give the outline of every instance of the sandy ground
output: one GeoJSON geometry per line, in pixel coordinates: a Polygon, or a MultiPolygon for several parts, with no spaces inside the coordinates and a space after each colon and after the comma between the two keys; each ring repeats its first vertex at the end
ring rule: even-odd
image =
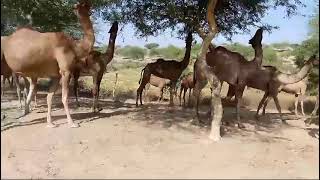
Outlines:
{"type": "MultiPolygon", "coordinates": [[[[208,138],[210,127],[200,127],[192,125],[188,122],[194,117],[191,109],[177,106],[169,108],[167,102],[161,103],[147,103],[143,107],[135,108],[133,99],[122,102],[114,102],[109,99],[104,99],[100,102],[104,110],[97,114],[90,113],[91,98],[80,98],[82,107],[78,108],[74,107],[74,98],[70,99],[72,118],[82,126],[76,129],[68,128],[60,97],[56,95],[53,114],[54,122],[60,126],[52,129],[45,127],[46,115],[46,102],[43,95],[40,99],[40,107],[21,119],[14,119],[22,112],[16,108],[18,103],[12,93],[1,98],[1,110],[6,116],[5,120],[1,121],[1,178],[319,178],[319,128],[318,124],[305,125],[303,119],[295,118],[292,113],[284,108],[285,117],[290,125],[283,125],[271,105],[266,116],[257,121],[254,118],[254,110],[249,106],[241,111],[242,121],[247,128],[240,130],[231,125],[236,115],[233,107],[225,107],[223,121],[231,123],[223,126],[223,139],[218,142],[211,142],[208,138]]],[[[206,108],[202,107],[202,118],[206,120],[206,108]]]]}

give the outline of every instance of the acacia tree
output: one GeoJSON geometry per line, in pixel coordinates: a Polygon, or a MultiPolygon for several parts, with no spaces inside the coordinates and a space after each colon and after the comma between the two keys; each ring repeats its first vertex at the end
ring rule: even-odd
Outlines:
{"type": "MultiPolygon", "coordinates": [[[[143,37],[151,35],[157,35],[167,29],[178,31],[179,36],[187,30],[191,28],[197,33],[199,27],[203,28],[204,32],[208,32],[208,27],[206,21],[206,6],[209,0],[126,0],[120,0],[111,2],[107,0],[97,0],[99,5],[96,8],[101,10],[98,15],[109,21],[116,19],[121,22],[126,23],[132,23],[136,30],[137,34],[143,37]],[[109,2],[107,7],[103,4],[109,2]]],[[[276,27],[269,24],[262,24],[261,20],[270,8],[284,7],[286,11],[286,16],[296,15],[298,6],[304,6],[300,0],[218,0],[216,7],[215,14],[220,33],[229,39],[235,34],[249,31],[249,26],[263,26],[268,30],[276,27]]]]}

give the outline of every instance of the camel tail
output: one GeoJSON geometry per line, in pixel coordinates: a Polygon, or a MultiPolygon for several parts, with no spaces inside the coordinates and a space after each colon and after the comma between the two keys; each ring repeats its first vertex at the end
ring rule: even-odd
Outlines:
{"type": "Polygon", "coordinates": [[[146,67],[141,70],[140,78],[138,83],[140,84],[142,79],[142,75],[145,70],[146,67]]]}

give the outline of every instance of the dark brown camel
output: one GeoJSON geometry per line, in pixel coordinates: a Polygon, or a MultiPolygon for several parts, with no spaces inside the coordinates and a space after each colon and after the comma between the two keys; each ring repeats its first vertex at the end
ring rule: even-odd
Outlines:
{"type": "Polygon", "coordinates": [[[193,74],[190,74],[188,75],[181,80],[180,91],[179,99],[180,105],[181,107],[182,103],[181,105],[181,100],[182,90],[183,92],[183,104],[185,107],[185,96],[187,91],[189,90],[189,95],[188,104],[190,103],[191,91],[194,87],[193,74]]]}
{"type": "MultiPolygon", "coordinates": [[[[280,113],[281,119],[285,122],[282,118],[281,108],[277,96],[284,86],[289,84],[293,84],[298,82],[304,79],[308,74],[314,65],[318,65],[319,61],[314,54],[308,59],[298,73],[294,74],[287,74],[279,72],[276,67],[270,66],[264,66],[260,68],[253,73],[251,77],[248,78],[247,82],[247,86],[257,89],[265,91],[265,94],[260,102],[256,113],[256,117],[258,117],[259,111],[262,106],[269,101],[271,96],[273,98],[277,108],[278,112],[280,113]]],[[[230,85],[227,97],[231,99],[234,94],[235,96],[235,87],[230,85]]]]}
{"type": "Polygon", "coordinates": [[[79,127],[79,124],[74,123],[70,115],[68,103],[68,86],[71,73],[79,60],[85,60],[91,51],[95,40],[93,28],[90,18],[90,12],[91,4],[87,1],[81,1],[73,7],[78,17],[84,32],[84,39],[77,41],[61,32],[57,32],[41,33],[31,28],[20,28],[10,35],[6,41],[3,51],[8,65],[12,70],[14,72],[30,78],[30,87],[27,99],[27,109],[25,109],[25,115],[29,110],[29,105],[35,89],[37,78],[42,77],[50,77],[53,81],[48,93],[47,98],[48,111],[47,118],[47,127],[56,127],[52,122],[51,114],[52,98],[59,85],[59,81],[61,80],[62,88],[62,101],[67,117],[68,123],[70,127],[79,127]]]}
{"type": "MultiPolygon", "coordinates": [[[[206,59],[207,64],[209,65],[214,72],[215,75],[219,78],[220,82],[226,81],[227,83],[235,86],[237,91],[236,92],[236,97],[237,105],[236,109],[237,115],[237,124],[239,127],[243,127],[240,123],[240,116],[239,112],[240,108],[240,100],[242,96],[242,89],[246,86],[247,78],[251,76],[261,65],[263,56],[261,43],[263,30],[260,27],[256,32],[253,38],[249,40],[249,42],[255,50],[255,58],[251,61],[247,61],[240,53],[230,51],[223,47],[219,46],[213,49],[207,54],[206,59]]],[[[198,117],[199,117],[198,111],[200,92],[208,82],[200,76],[195,78],[195,85],[194,92],[196,99],[196,104],[197,124],[199,121],[198,117]]],[[[202,69],[198,67],[195,62],[194,75],[201,73],[202,69]]],[[[220,91],[221,89],[221,83],[220,85],[220,91]]]]}
{"type": "MultiPolygon", "coordinates": [[[[145,91],[144,96],[145,98],[150,85],[152,85],[159,88],[160,91],[159,102],[163,99],[163,92],[165,88],[166,87],[170,86],[170,80],[158,77],[154,75],[151,75],[150,78],[149,82],[145,87],[145,91]]],[[[141,82],[141,78],[139,81],[139,85],[141,82]]]]}
{"type": "Polygon", "coordinates": [[[145,66],[146,67],[142,69],[141,74],[143,73],[142,79],[139,88],[137,89],[136,106],[138,106],[138,100],[140,96],[140,103],[142,106],[142,93],[145,86],[150,80],[150,78],[151,74],[152,74],[161,78],[169,79],[171,81],[170,90],[170,105],[173,105],[173,89],[175,88],[176,84],[176,83],[184,69],[188,66],[190,60],[190,56],[192,41],[192,34],[193,33],[189,32],[186,39],[186,49],[185,54],[183,60],[179,62],[174,60],[165,60],[161,58],[156,60],[156,62],[150,63],[145,66]]]}
{"type": "Polygon", "coordinates": [[[118,23],[119,22],[115,21],[110,29],[108,33],[110,33],[109,41],[107,50],[103,53],[98,52],[100,51],[95,51],[95,50],[90,53],[86,62],[87,63],[78,63],[73,74],[74,80],[74,88],[73,88],[76,99],[76,102],[78,106],[80,106],[78,100],[78,80],[80,76],[87,76],[89,75],[93,77],[93,86],[92,90],[93,98],[93,103],[92,110],[93,112],[97,112],[102,110],[102,108],[99,108],[98,101],[101,81],[104,73],[108,64],[109,63],[110,63],[113,58],[114,54],[115,43],[117,35],[118,27],[118,23]]]}

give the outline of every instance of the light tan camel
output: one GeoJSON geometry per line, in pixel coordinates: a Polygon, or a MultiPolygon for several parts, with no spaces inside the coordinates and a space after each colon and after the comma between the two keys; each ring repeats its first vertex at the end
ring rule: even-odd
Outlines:
{"type": "Polygon", "coordinates": [[[318,83],[317,91],[318,93],[317,93],[315,106],[311,114],[312,116],[316,115],[317,112],[319,107],[319,84],[318,83]]]}
{"type": "Polygon", "coordinates": [[[15,72],[30,78],[30,87],[27,99],[27,105],[25,111],[25,115],[29,110],[29,106],[36,84],[37,77],[49,77],[53,80],[47,96],[48,111],[47,118],[47,127],[56,127],[52,122],[51,115],[52,98],[59,85],[59,80],[61,80],[62,88],[62,101],[67,117],[68,123],[70,127],[79,127],[79,124],[74,123],[70,115],[68,104],[68,86],[72,70],[75,68],[75,64],[80,60],[85,60],[91,50],[92,50],[95,38],[92,24],[89,17],[91,4],[86,1],[81,1],[74,6],[74,9],[78,17],[84,32],[84,39],[77,41],[61,32],[57,32],[41,33],[30,28],[18,28],[13,34],[9,36],[5,43],[4,52],[5,57],[10,68],[15,72]]]}
{"type": "Polygon", "coordinates": [[[93,100],[92,111],[94,112],[98,112],[102,110],[102,108],[99,108],[98,101],[101,81],[104,73],[108,64],[109,63],[110,63],[113,58],[114,54],[115,43],[118,29],[118,23],[119,22],[115,21],[109,31],[110,35],[107,50],[103,53],[96,51],[95,50],[91,52],[85,64],[83,63],[78,63],[73,74],[74,80],[74,88],[73,88],[76,99],[76,102],[78,106],[80,106],[78,100],[78,80],[80,76],[87,76],[89,75],[93,77],[93,89],[92,87],[93,100]]]}
{"type": "MultiPolygon", "coordinates": [[[[171,81],[168,79],[161,78],[151,74],[150,79],[148,84],[146,84],[144,94],[144,98],[145,98],[150,87],[150,85],[152,85],[159,88],[160,94],[158,101],[160,102],[163,98],[163,92],[165,88],[166,87],[170,86],[171,81]]],[[[139,85],[141,82],[141,78],[139,81],[139,85]]]]}
{"type": "Polygon", "coordinates": [[[183,90],[183,104],[185,107],[185,96],[187,91],[189,90],[189,93],[188,104],[190,103],[191,93],[191,91],[194,87],[193,74],[190,74],[188,75],[181,80],[180,91],[179,99],[180,105],[180,106],[182,105],[181,100],[182,92],[183,90]]]}
{"type": "MultiPolygon", "coordinates": [[[[221,91],[221,85],[223,81],[226,81],[229,85],[233,85],[237,89],[236,98],[237,104],[236,108],[237,120],[237,124],[240,128],[244,127],[240,122],[240,112],[239,114],[240,106],[240,101],[242,97],[242,89],[246,86],[248,77],[250,77],[261,65],[263,56],[262,47],[261,43],[263,30],[260,27],[256,32],[253,38],[249,40],[249,44],[251,44],[255,51],[255,56],[252,61],[248,61],[241,55],[239,53],[230,51],[223,47],[219,46],[213,49],[210,49],[210,51],[206,56],[206,62],[211,68],[213,72],[219,79],[221,84],[219,86],[221,91]]],[[[198,111],[200,94],[202,89],[204,88],[207,83],[204,76],[200,76],[196,74],[201,74],[202,68],[197,67],[197,62],[194,66],[194,71],[195,87],[193,91],[196,99],[195,101],[196,105],[196,114],[197,116],[196,123],[199,123],[199,115],[198,111]]]]}
{"type": "MultiPolygon", "coordinates": [[[[305,116],[304,109],[304,105],[303,103],[305,99],[305,95],[307,87],[308,77],[307,77],[302,80],[296,83],[284,85],[281,89],[281,91],[292,94],[296,95],[295,96],[295,114],[297,117],[298,113],[298,102],[300,101],[302,115],[305,116]]],[[[265,110],[268,103],[268,101],[267,100],[264,104],[263,109],[263,115],[265,114],[265,110]]]]}
{"type": "Polygon", "coordinates": [[[193,33],[189,32],[186,38],[186,49],[185,54],[183,60],[179,62],[175,60],[165,60],[161,58],[156,60],[156,62],[150,63],[148,64],[142,69],[141,74],[141,76],[143,72],[143,75],[139,88],[137,89],[136,106],[138,106],[138,100],[140,96],[140,103],[142,106],[142,94],[146,84],[150,81],[150,78],[151,74],[152,74],[161,78],[169,79],[171,81],[170,88],[170,105],[173,105],[173,91],[176,85],[176,83],[184,69],[187,67],[190,61],[190,56],[192,41],[192,34],[193,33]]]}

